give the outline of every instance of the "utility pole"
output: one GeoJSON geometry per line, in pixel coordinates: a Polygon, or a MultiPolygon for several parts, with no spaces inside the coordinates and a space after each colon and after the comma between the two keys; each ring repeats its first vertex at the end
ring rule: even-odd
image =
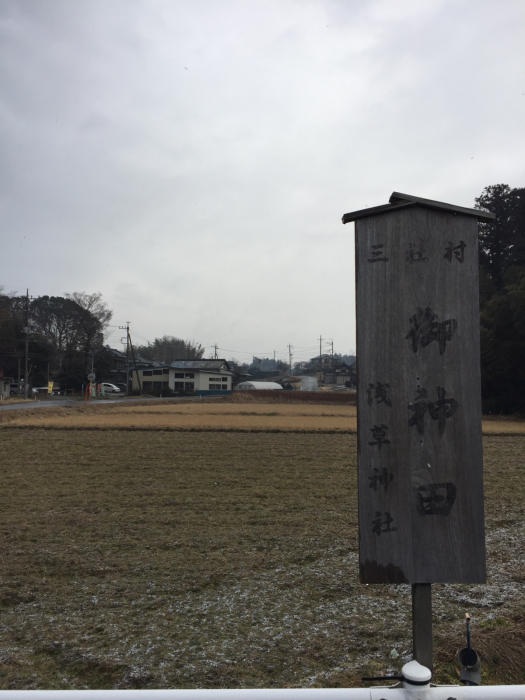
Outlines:
{"type": "Polygon", "coordinates": [[[218,345],[216,344],[213,346],[212,346],[214,349],[214,359],[218,359],[218,352],[217,354],[218,349],[218,345]]]}
{"type": "Polygon", "coordinates": [[[319,359],[319,371],[322,372],[322,338],[320,335],[319,341],[320,345],[319,346],[320,350],[319,359]]]}
{"type": "Polygon", "coordinates": [[[129,385],[130,384],[129,377],[129,354],[130,334],[129,329],[130,321],[126,321],[126,326],[119,326],[119,329],[126,330],[126,395],[130,394],[129,385]]]}
{"type": "Polygon", "coordinates": [[[20,385],[21,375],[21,359],[19,355],[18,360],[18,380],[17,385],[18,393],[19,397],[21,393],[20,385]]]}
{"type": "Polygon", "coordinates": [[[29,301],[29,294],[27,288],[26,292],[25,309],[24,319],[25,345],[25,352],[24,375],[24,398],[27,399],[28,397],[28,340],[29,330],[28,323],[29,301]]]}
{"type": "Polygon", "coordinates": [[[134,367],[136,372],[138,387],[139,387],[139,391],[142,395],[142,387],[138,370],[135,358],[133,346],[130,335],[129,330],[129,325],[127,328],[127,333],[128,341],[130,345],[133,359],[134,367]]]}
{"type": "Polygon", "coordinates": [[[274,370],[276,367],[276,352],[274,349],[273,353],[274,357],[273,356],[274,370]]]}
{"type": "Polygon", "coordinates": [[[333,340],[329,340],[331,341],[327,341],[331,344],[331,368],[334,369],[334,345],[333,340]]]}
{"type": "Polygon", "coordinates": [[[290,343],[288,346],[289,354],[290,373],[291,376],[292,374],[292,351],[293,347],[290,343]]]}
{"type": "Polygon", "coordinates": [[[126,395],[129,395],[130,391],[129,366],[129,344],[130,334],[129,327],[130,323],[128,320],[126,323],[126,341],[127,339],[126,348],[126,395]]]}

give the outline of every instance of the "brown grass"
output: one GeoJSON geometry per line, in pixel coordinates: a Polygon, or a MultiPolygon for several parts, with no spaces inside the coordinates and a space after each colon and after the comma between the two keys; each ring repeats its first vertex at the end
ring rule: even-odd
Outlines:
{"type": "MultiPolygon", "coordinates": [[[[411,656],[410,595],[409,586],[361,586],[357,577],[356,437],[352,434],[141,432],[19,429],[3,428],[3,502],[0,517],[2,572],[0,583],[0,688],[214,687],[360,686],[362,675],[395,672],[411,656]],[[393,647],[401,654],[397,662],[388,657],[393,647]]],[[[486,682],[525,682],[512,646],[523,637],[525,612],[523,507],[525,494],[524,437],[485,437],[487,540],[489,575],[487,586],[434,585],[434,620],[438,682],[458,682],[453,655],[462,641],[464,611],[472,613],[473,645],[482,651],[486,682]]]]}
{"type": "Polygon", "coordinates": [[[525,420],[503,416],[484,416],[482,424],[483,433],[489,435],[521,435],[525,434],[525,420]]]}
{"type": "Polygon", "coordinates": [[[54,409],[52,414],[45,409],[11,417],[10,425],[17,426],[80,428],[143,428],[171,429],[250,430],[332,431],[356,431],[356,407],[351,405],[321,406],[302,404],[264,404],[206,403],[202,402],[188,403],[165,403],[158,405],[140,405],[94,406],[87,409],[54,409]]]}
{"type": "MultiPolygon", "coordinates": [[[[510,684],[523,684],[525,675],[524,661],[525,655],[525,628],[523,615],[518,613],[509,617],[496,617],[481,624],[476,633],[475,648],[482,661],[482,684],[486,684],[489,679],[494,683],[505,685],[510,684]]],[[[457,664],[457,651],[466,646],[465,639],[457,634],[454,638],[441,639],[437,655],[437,662],[444,667],[455,668],[457,664]]]]}
{"type": "MultiPolygon", "coordinates": [[[[111,429],[202,430],[321,432],[355,432],[357,428],[357,406],[343,402],[335,404],[282,401],[271,401],[269,397],[258,394],[275,394],[280,392],[244,392],[242,396],[233,394],[225,399],[210,401],[197,400],[184,402],[164,400],[157,403],[149,402],[129,404],[124,402],[116,404],[87,406],[81,405],[70,408],[37,407],[18,412],[0,412],[0,421],[14,426],[65,429],[111,429]]],[[[525,421],[502,417],[486,416],[483,420],[483,433],[489,435],[525,435],[525,421]]],[[[307,393],[308,392],[281,392],[286,395],[307,393]]]]}

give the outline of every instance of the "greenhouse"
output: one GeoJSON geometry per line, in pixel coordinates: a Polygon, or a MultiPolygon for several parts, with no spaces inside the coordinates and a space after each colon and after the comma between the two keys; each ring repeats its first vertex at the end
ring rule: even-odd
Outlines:
{"type": "Polygon", "coordinates": [[[251,390],[282,390],[283,387],[279,384],[275,382],[251,381],[245,381],[238,384],[235,388],[236,391],[251,390]]]}

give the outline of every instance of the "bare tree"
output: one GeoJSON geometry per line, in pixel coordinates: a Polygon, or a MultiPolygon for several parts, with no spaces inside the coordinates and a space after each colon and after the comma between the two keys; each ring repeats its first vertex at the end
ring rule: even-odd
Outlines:
{"type": "Polygon", "coordinates": [[[102,294],[99,292],[91,294],[88,294],[84,292],[73,292],[72,294],[66,293],[65,298],[73,300],[80,306],[96,318],[100,325],[100,329],[102,332],[106,332],[113,315],[113,311],[109,309],[106,303],[102,299],[102,294]]]}

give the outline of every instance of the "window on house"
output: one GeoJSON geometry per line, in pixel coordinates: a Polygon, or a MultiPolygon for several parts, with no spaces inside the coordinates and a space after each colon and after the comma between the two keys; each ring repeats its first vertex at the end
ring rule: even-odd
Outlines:
{"type": "Polygon", "coordinates": [[[194,373],[185,373],[185,378],[186,378],[189,379],[187,378],[193,379],[194,377],[194,373]]]}
{"type": "Polygon", "coordinates": [[[185,382],[185,386],[184,387],[185,391],[194,391],[194,382],[185,382]]]}
{"type": "Polygon", "coordinates": [[[160,390],[162,388],[162,384],[164,384],[160,381],[153,381],[152,384],[152,389],[156,390],[160,390]]]}
{"type": "Polygon", "coordinates": [[[184,376],[184,373],[176,372],[175,374],[175,378],[182,378],[183,380],[184,376]]]}
{"type": "Polygon", "coordinates": [[[162,372],[164,374],[169,374],[169,369],[163,369],[162,372]]]}
{"type": "Polygon", "coordinates": [[[158,370],[153,370],[153,375],[162,375],[162,370],[160,370],[156,369],[158,370]]]}
{"type": "Polygon", "coordinates": [[[184,389],[184,382],[175,382],[174,385],[174,390],[177,391],[183,391],[184,389]]]}
{"type": "Polygon", "coordinates": [[[163,381],[162,384],[162,388],[165,389],[169,389],[169,382],[167,381],[163,381]]]}
{"type": "Polygon", "coordinates": [[[151,390],[152,386],[152,382],[150,381],[144,381],[142,385],[142,387],[144,391],[149,390],[151,390]]]}
{"type": "Polygon", "coordinates": [[[152,371],[150,370],[144,370],[143,372],[143,376],[152,376],[152,371]]]}
{"type": "Polygon", "coordinates": [[[223,377],[222,380],[222,382],[227,382],[228,380],[228,378],[227,377],[223,377]]]}

